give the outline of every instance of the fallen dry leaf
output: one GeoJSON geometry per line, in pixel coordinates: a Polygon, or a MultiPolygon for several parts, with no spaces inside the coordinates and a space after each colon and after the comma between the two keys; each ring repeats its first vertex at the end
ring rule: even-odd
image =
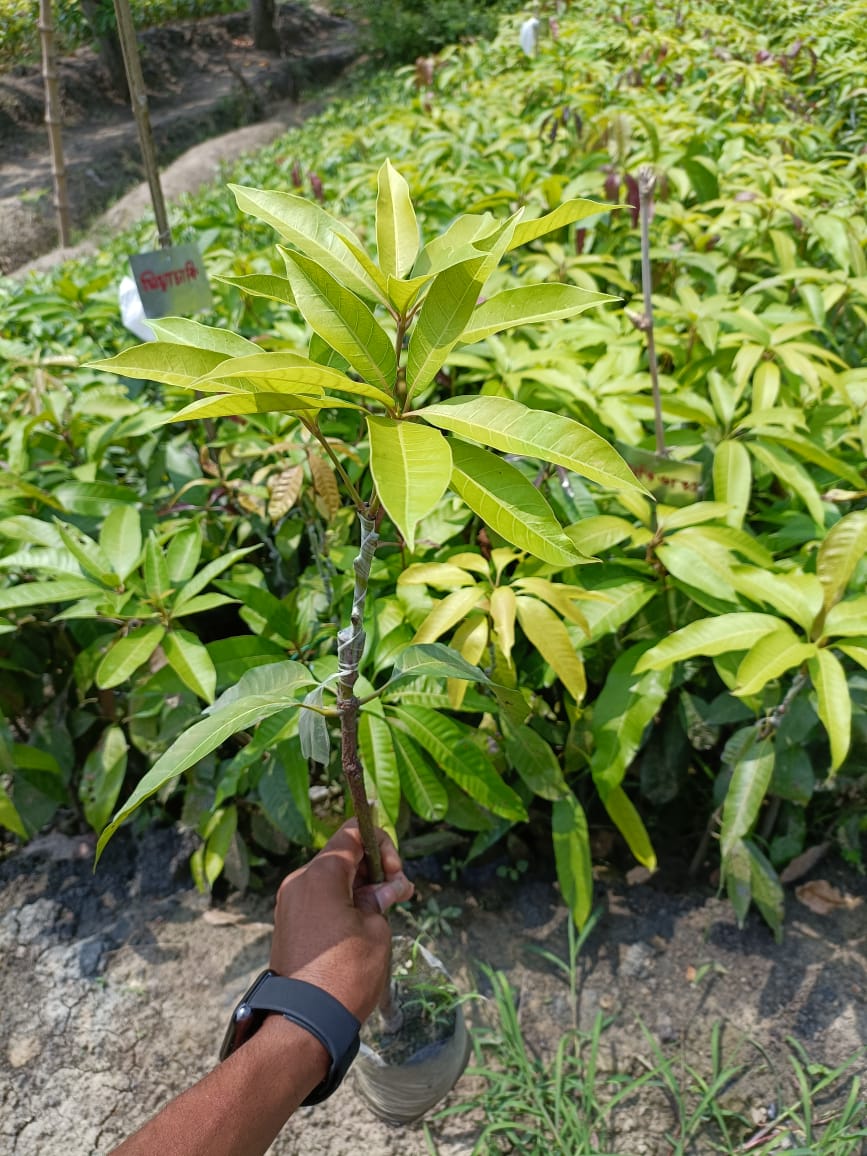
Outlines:
{"type": "Polygon", "coordinates": [[[824,856],[830,847],[827,842],[808,848],[792,860],[780,874],[780,880],[784,885],[793,882],[807,874],[824,856]]]}
{"type": "Polygon", "coordinates": [[[245,915],[241,913],[237,913],[216,909],[207,909],[202,916],[202,920],[207,923],[215,926],[234,925],[245,922],[245,915]]]}
{"type": "Polygon", "coordinates": [[[696,968],[692,965],[688,965],[686,969],[685,975],[688,982],[693,983],[695,982],[697,975],[696,968]]]}
{"type": "Polygon", "coordinates": [[[645,883],[651,878],[653,873],[647,868],[641,865],[637,865],[626,872],[626,881],[630,886],[639,885],[645,883]]]}
{"type": "Polygon", "coordinates": [[[797,899],[815,913],[821,915],[827,915],[837,910],[854,908],[860,905],[862,899],[845,894],[825,880],[812,880],[796,888],[795,892],[797,899]]]}

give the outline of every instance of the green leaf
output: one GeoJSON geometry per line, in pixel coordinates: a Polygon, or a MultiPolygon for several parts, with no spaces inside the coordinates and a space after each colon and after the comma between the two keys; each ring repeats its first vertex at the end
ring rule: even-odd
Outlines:
{"type": "Polygon", "coordinates": [[[805,632],[809,632],[815,619],[822,607],[823,594],[821,585],[815,575],[794,572],[784,573],[744,567],[732,567],[729,572],[729,579],[733,588],[753,601],[766,604],[780,614],[784,614],[802,628],[805,632]]]}
{"type": "Polygon", "coordinates": [[[661,670],[678,662],[696,656],[710,657],[734,651],[748,650],[763,636],[779,628],[781,620],[775,616],[756,613],[736,612],[693,622],[675,632],[648,651],[639,661],[635,669],[638,674],[648,670],[661,670]]]}
{"type": "Polygon", "coordinates": [[[426,677],[457,678],[472,682],[488,684],[490,680],[479,668],[469,663],[456,651],[447,646],[437,643],[408,645],[394,660],[393,672],[386,685],[390,691],[398,683],[410,678],[426,677]]]}
{"type": "Polygon", "coordinates": [[[831,752],[831,773],[836,772],[844,761],[848,753],[851,740],[851,727],[852,705],[845,672],[841,663],[828,649],[820,648],[816,656],[809,663],[810,675],[817,694],[819,717],[828,735],[831,752]]]}
{"type": "Polygon", "coordinates": [[[200,570],[177,592],[173,606],[173,614],[180,614],[185,606],[197,595],[216,577],[258,547],[253,546],[234,550],[215,559],[200,570]]]}
{"type": "Polygon", "coordinates": [[[424,299],[409,340],[406,372],[408,388],[408,400],[431,383],[458,342],[472,314],[481,291],[489,264],[488,257],[478,254],[437,274],[424,299]]]}
{"type": "Polygon", "coordinates": [[[362,378],[386,391],[393,390],[397,369],[396,357],[392,341],[376,320],[368,306],[317,263],[300,254],[280,249],[286,263],[287,272],[299,310],[313,330],[350,364],[362,378]]]}
{"type": "Polygon", "coordinates": [[[144,569],[145,584],[148,597],[154,603],[161,605],[168,596],[172,589],[165,555],[156,539],[155,533],[151,531],[145,546],[144,569]]]}
{"type": "Polygon", "coordinates": [[[867,555],[867,510],[858,510],[845,515],[830,530],[819,548],[816,558],[816,572],[824,588],[824,604],[826,608],[832,607],[845,592],[857,565],[867,555]]]}
{"type": "Polygon", "coordinates": [[[376,287],[362,265],[340,238],[344,236],[359,246],[358,238],[347,226],[311,201],[293,194],[247,188],[228,184],[240,209],[275,228],[279,234],[353,292],[369,299],[377,299],[376,287]]]}
{"type": "Polygon", "coordinates": [[[449,484],[452,468],[452,455],[449,442],[437,431],[418,423],[366,415],[370,439],[370,466],[379,496],[390,518],[405,540],[411,553],[415,548],[415,533],[418,522],[436,508],[449,484]]]}
{"type": "Polygon", "coordinates": [[[0,825],[26,841],[29,836],[27,830],[11,799],[0,783],[0,825]]]}
{"type": "Polygon", "coordinates": [[[202,864],[204,877],[208,886],[212,886],[223,870],[224,863],[237,829],[237,808],[233,805],[216,813],[206,829],[206,841],[203,849],[202,864]]]}
{"type": "Polygon", "coordinates": [[[95,679],[96,685],[102,689],[109,689],[119,685],[125,681],[149,659],[166,634],[165,627],[156,623],[139,626],[113,644],[104,656],[97,669],[95,679]]]}
{"type": "Polygon", "coordinates": [[[163,649],[169,664],[185,684],[195,693],[209,703],[213,702],[216,688],[216,671],[205,647],[193,633],[175,628],[167,634],[163,642],[163,649]]]}
{"type": "Polygon", "coordinates": [[[736,915],[738,926],[742,928],[751,903],[751,860],[744,840],[738,840],[732,846],[727,857],[723,860],[722,865],[728,896],[736,915]]]}
{"type": "Polygon", "coordinates": [[[593,292],[570,285],[555,283],[543,283],[507,289],[493,295],[474,310],[460,339],[461,344],[473,344],[503,330],[523,325],[531,325],[571,317],[599,305],[620,300],[607,294],[593,292]]]}
{"type": "Polygon", "coordinates": [[[751,739],[745,746],[734,765],[732,776],[724,802],[721,831],[721,852],[724,862],[728,857],[735,844],[748,835],[755,823],[772,778],[775,756],[773,741],[769,738],[760,739],[753,727],[751,739]]]}
{"type": "Polygon", "coordinates": [[[384,719],[369,711],[362,710],[359,717],[359,744],[364,767],[375,786],[379,803],[392,826],[396,826],[399,816],[401,796],[400,774],[389,725],[384,719]]]}
{"type": "Polygon", "coordinates": [[[607,515],[599,515],[586,518],[574,525],[566,527],[565,533],[583,555],[592,557],[624,541],[631,539],[635,528],[624,518],[607,515]]]}
{"type": "MultiPolygon", "coordinates": [[[[213,713],[207,714],[182,734],[143,777],[132,794],[101,835],[97,847],[96,858],[97,862],[108,841],[120,825],[144,802],[168,783],[222,745],[228,738],[274,714],[300,704],[287,696],[293,685],[290,681],[270,693],[247,695],[230,700],[220,709],[209,708],[213,713]]],[[[309,680],[309,674],[302,667],[299,672],[302,680],[309,680]]],[[[298,663],[273,664],[282,667],[301,667],[298,663]]],[[[269,668],[258,668],[247,674],[256,674],[269,668]]],[[[227,698],[228,691],[215,706],[227,698]]]]}
{"type": "Polygon", "coordinates": [[[378,193],[376,205],[376,227],[377,249],[380,267],[387,275],[402,278],[411,270],[417,256],[419,244],[419,231],[407,182],[393,167],[387,159],[378,172],[378,193]]]}
{"type": "Polygon", "coordinates": [[[465,736],[464,732],[445,716],[435,711],[420,707],[403,708],[394,706],[391,711],[399,726],[409,734],[447,775],[474,799],[493,813],[507,819],[521,821],[527,819],[527,813],[518,795],[506,785],[480,749],[465,736]]]}
{"type": "Polygon", "coordinates": [[[240,600],[220,594],[212,593],[199,596],[185,603],[180,610],[172,608],[172,617],[176,619],[203,612],[223,606],[238,602],[240,600]]]}
{"type": "Polygon", "coordinates": [[[639,674],[640,660],[647,644],[640,644],[630,648],[618,657],[608,673],[605,684],[593,706],[592,731],[594,745],[591,766],[594,781],[601,793],[619,786],[632,762],[642,746],[647,729],[666,700],[672,679],[671,667],[661,671],[650,670],[639,674]]]}
{"type": "Polygon", "coordinates": [[[785,911],[784,891],[778,876],[772,865],[762,853],[751,841],[747,841],[746,845],[750,860],[750,883],[753,900],[764,918],[771,928],[778,943],[782,941],[782,928],[785,911]]]}
{"type": "Polygon", "coordinates": [[[234,287],[251,296],[258,296],[294,306],[294,299],[289,281],[284,277],[271,274],[252,274],[235,277],[220,275],[212,275],[212,280],[234,287]]]}
{"type": "Polygon", "coordinates": [[[138,564],[142,547],[142,539],[140,518],[136,509],[130,505],[112,507],[105,518],[100,533],[100,547],[110,563],[111,568],[123,584],[138,564]]]}
{"type": "Polygon", "coordinates": [[[730,526],[741,528],[749,506],[752,487],[752,473],[749,453],[741,442],[726,438],[715,449],[713,464],[713,482],[715,499],[730,507],[726,520],[730,526]]]}
{"type": "Polygon", "coordinates": [[[65,547],[86,573],[107,585],[113,585],[117,577],[112,571],[110,562],[96,542],[73,526],[67,526],[59,520],[55,519],[58,532],[65,547]]]}
{"type": "Polygon", "coordinates": [[[825,619],[824,633],[830,636],[857,636],[867,633],[867,594],[834,604],[825,619]]]}
{"type": "Polygon", "coordinates": [[[583,560],[564,533],[546,499],[525,475],[513,465],[487,451],[456,439],[450,441],[453,459],[452,486],[469,507],[492,529],[507,541],[552,565],[563,568],[583,560]]]}
{"type": "Polygon", "coordinates": [[[514,232],[507,251],[514,249],[549,233],[581,220],[610,212],[613,206],[586,199],[573,199],[563,203],[551,212],[535,219],[519,223],[514,232]]]}
{"type": "Polygon", "coordinates": [[[192,577],[200,560],[202,545],[202,532],[198,522],[193,522],[183,526],[181,530],[171,538],[166,553],[166,558],[170,580],[173,585],[186,582],[192,577]]]}
{"type": "Polygon", "coordinates": [[[334,407],[360,409],[358,405],[340,400],[297,394],[255,392],[251,393],[234,393],[205,397],[191,403],[173,415],[168,420],[173,423],[219,417],[231,417],[257,413],[299,412],[334,407]]]}
{"type": "Polygon", "coordinates": [[[557,757],[549,744],[531,727],[522,725],[514,726],[507,723],[503,727],[506,755],[511,765],[528,787],[539,797],[555,802],[564,798],[569,792],[557,757]]]}
{"type": "Polygon", "coordinates": [[[607,488],[645,491],[621,456],[600,436],[571,418],[541,410],[535,410],[509,398],[481,396],[452,398],[416,411],[432,424],[505,453],[540,459],[564,467],[607,488]]]}
{"type": "Polygon", "coordinates": [[[786,624],[781,622],[778,629],[760,638],[744,657],[737,671],[737,683],[732,693],[740,697],[747,697],[758,693],[770,682],[792,668],[799,666],[817,654],[816,645],[803,643],[786,624]]]}
{"type": "Polygon", "coordinates": [[[593,878],[588,825],[583,808],[570,791],[566,796],[555,801],[552,810],[552,838],[558,879],[562,895],[578,928],[583,927],[591,913],[593,901],[593,878]]]}
{"type": "Polygon", "coordinates": [[[154,333],[158,341],[183,345],[222,354],[226,357],[239,357],[260,352],[260,348],[253,342],[229,330],[205,325],[184,317],[164,317],[159,319],[148,320],[148,325],[154,333]]]}
{"type": "Polygon", "coordinates": [[[407,736],[392,729],[392,740],[399,770],[402,788],[412,810],[423,819],[429,822],[438,822],[444,818],[448,809],[448,797],[444,787],[426,761],[423,754],[407,736]]]}
{"type": "Polygon", "coordinates": [[[117,726],[109,726],[102,735],[97,746],[87,757],[82,772],[79,794],[86,820],[95,831],[100,831],[108,820],[115,805],[121,789],[126,771],[128,746],[123,730],[117,726]]]}
{"type": "Polygon", "coordinates": [[[564,624],[545,604],[532,597],[520,596],[516,598],[517,617],[523,631],[576,701],[581,702],[586,692],[586,680],[582,659],[574,647],[564,624]]]}
{"type": "Polygon", "coordinates": [[[206,375],[226,359],[225,353],[200,349],[174,343],[157,341],[130,348],[112,358],[90,364],[86,367],[127,377],[144,379],[169,385],[191,388],[196,380],[206,375]]]}
{"type": "Polygon", "coordinates": [[[131,488],[102,482],[66,482],[55,488],[54,495],[66,514],[73,514],[100,519],[104,518],[110,509],[118,505],[134,504],[137,500],[136,492],[131,488]]]}
{"type": "Polygon", "coordinates": [[[815,484],[810,476],[800,464],[778,445],[756,440],[748,443],[750,452],[772,472],[787,488],[800,497],[817,526],[825,527],[825,508],[815,484]]]}
{"type": "Polygon", "coordinates": [[[604,792],[602,800],[610,817],[626,841],[635,858],[650,871],[656,871],[657,859],[645,827],[636,809],[620,786],[613,790],[604,792]]]}

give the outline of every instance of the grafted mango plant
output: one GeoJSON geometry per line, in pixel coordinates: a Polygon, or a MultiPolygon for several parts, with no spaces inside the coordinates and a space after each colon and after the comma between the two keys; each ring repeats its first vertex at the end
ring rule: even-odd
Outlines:
{"type": "MultiPolygon", "coordinates": [[[[275,716],[298,731],[305,756],[321,763],[329,759],[329,725],[339,721],[343,770],[374,874],[379,871],[368,795],[377,794],[386,826],[396,824],[401,792],[425,819],[440,820],[455,797],[495,818],[498,834],[527,816],[526,805],[535,793],[553,801],[554,843],[561,885],[579,924],[589,915],[592,891],[587,823],[582,809],[545,745],[527,725],[529,694],[516,688],[510,654],[516,621],[578,701],[583,695],[582,665],[562,622],[584,623],[578,603],[600,597],[582,589],[577,568],[587,561],[522,463],[571,471],[605,490],[642,491],[631,469],[602,437],[571,418],[482,392],[434,400],[437,378],[454,350],[510,328],[570,317],[617,299],[568,284],[543,283],[487,290],[503,260],[516,248],[606,210],[589,199],[570,200],[537,219],[525,220],[523,209],[502,220],[487,213],[462,215],[423,245],[408,185],[388,161],[379,171],[375,227],[376,261],[356,234],[316,204],[289,193],[232,187],[240,209],[277,229],[286,275],[252,274],[234,280],[240,288],[296,308],[312,332],[305,354],[280,348],[263,351],[229,332],[170,317],[153,324],[158,339],[98,364],[104,370],[187,389],[200,395],[173,417],[174,422],[198,419],[243,421],[268,412],[288,415],[327,456],[357,517],[360,533],[349,622],[337,634],[337,670],[323,679],[297,659],[257,667],[205,708],[203,716],[160,757],[101,834],[98,851],[141,803],[234,735],[275,716]],[[383,538],[402,550],[405,586],[441,579],[444,571],[407,560],[420,549],[419,526],[446,500],[448,491],[485,526],[490,564],[474,553],[465,564],[487,567],[476,582],[455,558],[455,603],[478,612],[446,647],[437,639],[465,615],[452,609],[422,625],[415,641],[392,654],[392,675],[378,687],[364,678],[365,610],[375,552],[383,538]],[[467,684],[473,687],[479,718],[496,718],[520,780],[514,788],[472,729],[400,693],[431,676],[449,680],[450,700],[464,702],[467,684]],[[358,414],[358,445],[368,468],[357,470],[328,431],[329,415],[348,410],[358,414]],[[429,758],[451,783],[447,786],[432,772],[429,758]],[[366,785],[359,750],[366,754],[366,785]]],[[[633,846],[642,843],[640,820],[618,784],[603,801],[633,846]]]]}

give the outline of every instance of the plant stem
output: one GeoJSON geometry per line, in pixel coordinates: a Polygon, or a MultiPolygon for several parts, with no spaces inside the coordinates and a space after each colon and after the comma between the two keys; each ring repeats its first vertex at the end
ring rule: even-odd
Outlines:
{"type": "MultiPolygon", "coordinates": [[[[379,539],[374,520],[359,509],[361,536],[359,551],[353,563],[355,578],[350,624],[339,631],[337,638],[338,663],[337,704],[341,727],[342,769],[350,791],[364,849],[369,881],[373,883],[383,882],[384,876],[371,806],[366,795],[363,770],[358,751],[358,719],[360,702],[354,691],[365,643],[364,614],[371,567],[379,539]]],[[[395,1003],[395,992],[389,965],[389,977],[379,1007],[385,1031],[392,1033],[400,1029],[403,1021],[402,1013],[395,1003]]]]}
{"type": "Polygon", "coordinates": [[[641,234],[641,273],[644,307],[644,323],[643,327],[647,337],[648,358],[651,377],[656,441],[656,452],[663,457],[667,453],[665,441],[654,334],[654,324],[652,300],[652,276],[650,258],[649,223],[653,208],[653,192],[656,181],[655,173],[650,166],[642,166],[637,175],[639,194],[639,203],[641,234]]]}

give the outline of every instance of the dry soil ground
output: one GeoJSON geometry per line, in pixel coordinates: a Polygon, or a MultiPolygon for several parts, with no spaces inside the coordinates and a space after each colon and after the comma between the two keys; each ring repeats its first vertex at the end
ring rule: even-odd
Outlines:
{"type": "MultiPolygon", "coordinates": [[[[270,899],[238,895],[217,908],[189,886],[185,865],[189,848],[171,831],[154,831],[138,839],[122,831],[93,875],[91,841],[58,834],[44,836],[0,862],[0,1008],[0,1150],[9,1156],[83,1156],[104,1152],[213,1064],[229,1010],[266,959],[270,930],[270,899]]],[[[640,1074],[651,1053],[637,1022],[640,1018],[667,1052],[709,1070],[709,1039],[713,1023],[724,1023],[725,1055],[746,1061],[748,1071],[724,1092],[726,1103],[759,1121],[769,1102],[788,1103],[793,1093],[784,1040],[793,1035],[815,1060],[835,1064],[867,1044],[867,883],[832,873],[830,878],[860,904],[821,917],[791,898],[785,941],[779,946],[756,918],[739,932],[727,903],[706,893],[676,895],[647,885],[599,884],[605,913],[582,958],[579,1017],[587,1027],[600,1009],[617,1019],[604,1038],[603,1067],[640,1074]]],[[[479,962],[504,970],[520,995],[521,1022],[532,1047],[545,1056],[570,1022],[568,991],[560,974],[530,949],[538,945],[566,955],[566,913],[549,881],[525,879],[507,886],[495,879],[471,892],[444,885],[436,902],[463,908],[451,935],[438,935],[435,946],[465,989],[487,990],[479,962]]],[[[272,1148],[276,1156],[422,1156],[428,1152],[420,1127],[392,1129],[374,1119],[353,1093],[351,1079],[326,1105],[301,1111],[272,1148]]],[[[628,1102],[616,1117],[614,1151],[629,1156],[669,1156],[673,1111],[662,1093],[652,1092],[628,1102]]],[[[467,1120],[433,1125],[442,1156],[471,1152],[477,1126],[467,1120]]],[[[452,1096],[464,1096],[474,1083],[465,1075],[452,1096]]],[[[701,1139],[689,1151],[704,1156],[714,1149],[701,1139]]],[[[434,885],[419,878],[420,904],[434,885]]]]}

